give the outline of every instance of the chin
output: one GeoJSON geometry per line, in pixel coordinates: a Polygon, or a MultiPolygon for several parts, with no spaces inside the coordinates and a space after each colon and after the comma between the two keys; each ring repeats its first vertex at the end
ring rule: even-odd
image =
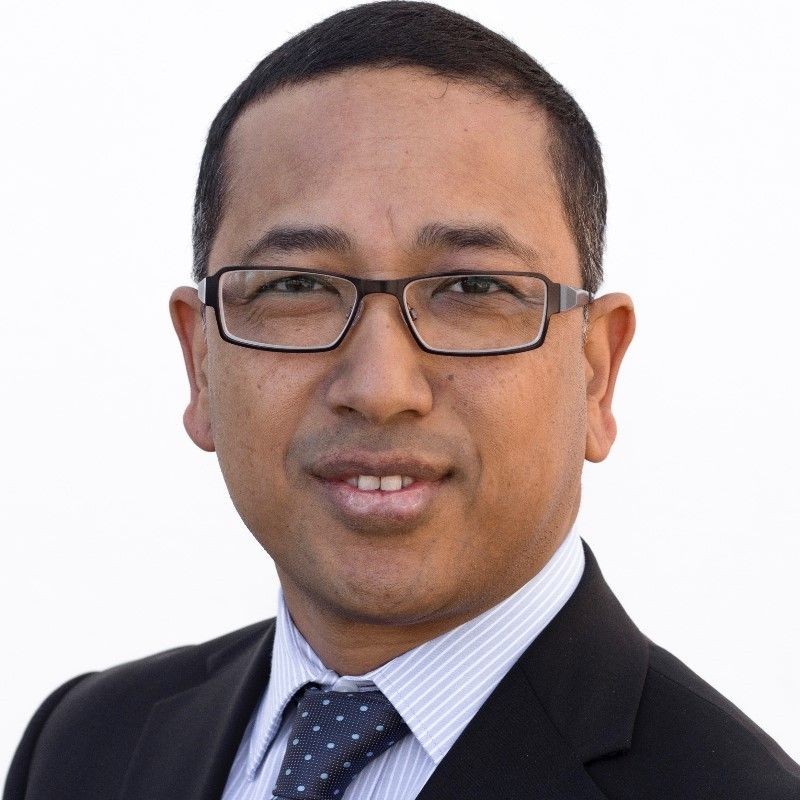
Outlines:
{"type": "Polygon", "coordinates": [[[389,626],[404,627],[427,624],[448,616],[446,603],[431,603],[431,597],[416,598],[406,595],[393,602],[391,598],[384,598],[374,603],[356,605],[352,603],[352,598],[347,598],[348,603],[337,606],[338,613],[355,623],[385,627],[389,626]]]}
{"type": "Polygon", "coordinates": [[[450,585],[441,580],[431,581],[422,580],[418,572],[407,574],[393,580],[382,581],[374,574],[355,581],[352,574],[336,586],[341,588],[330,600],[338,606],[338,613],[362,624],[372,624],[384,626],[398,626],[421,625],[463,615],[469,605],[463,580],[450,585]]]}

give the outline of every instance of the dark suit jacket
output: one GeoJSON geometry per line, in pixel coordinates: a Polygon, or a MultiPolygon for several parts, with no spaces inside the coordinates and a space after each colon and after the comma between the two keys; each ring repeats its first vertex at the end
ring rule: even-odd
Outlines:
{"type": "MultiPolygon", "coordinates": [[[[448,753],[418,797],[422,800],[656,800],[800,800],[800,769],[766,734],[674,657],[649,641],[637,630],[607,586],[588,547],[585,574],[568,603],[507,674],[448,753]]],[[[9,772],[3,800],[219,800],[244,729],[263,692],[269,671],[275,621],[270,619],[200,645],[183,647],[104,671],[75,678],[55,691],[39,708],[25,732],[9,772]]]]}

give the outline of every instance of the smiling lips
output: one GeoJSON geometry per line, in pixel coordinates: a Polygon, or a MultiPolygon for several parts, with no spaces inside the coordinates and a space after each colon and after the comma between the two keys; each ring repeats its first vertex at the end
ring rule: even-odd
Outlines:
{"type": "Polygon", "coordinates": [[[324,494],[339,516],[355,523],[362,529],[366,523],[373,522],[381,527],[418,522],[430,506],[452,473],[451,467],[443,461],[409,454],[357,452],[351,451],[328,454],[316,460],[310,471],[321,483],[324,494]]]}

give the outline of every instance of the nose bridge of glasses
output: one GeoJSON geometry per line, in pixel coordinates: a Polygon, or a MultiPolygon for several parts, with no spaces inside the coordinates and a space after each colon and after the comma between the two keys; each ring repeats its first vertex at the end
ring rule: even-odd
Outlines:
{"type": "Polygon", "coordinates": [[[372,294],[389,294],[397,298],[402,307],[403,297],[403,291],[407,281],[400,279],[362,279],[356,283],[362,297],[372,294]]]}
{"type": "Polygon", "coordinates": [[[407,327],[406,315],[403,311],[403,292],[407,281],[402,280],[379,280],[363,279],[357,282],[357,286],[359,293],[359,299],[358,306],[351,327],[356,325],[363,314],[364,307],[367,296],[384,294],[393,296],[396,300],[399,307],[400,317],[407,327]]]}

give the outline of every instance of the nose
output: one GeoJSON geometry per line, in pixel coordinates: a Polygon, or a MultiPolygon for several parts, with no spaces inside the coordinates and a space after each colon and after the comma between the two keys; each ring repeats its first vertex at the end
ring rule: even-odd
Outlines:
{"type": "Polygon", "coordinates": [[[356,413],[372,423],[385,423],[404,414],[423,416],[431,411],[433,403],[433,390],[423,370],[423,362],[432,357],[420,349],[403,319],[398,300],[386,294],[372,294],[363,298],[357,317],[344,340],[334,352],[339,354],[332,378],[327,388],[327,402],[336,413],[356,413]]]}

